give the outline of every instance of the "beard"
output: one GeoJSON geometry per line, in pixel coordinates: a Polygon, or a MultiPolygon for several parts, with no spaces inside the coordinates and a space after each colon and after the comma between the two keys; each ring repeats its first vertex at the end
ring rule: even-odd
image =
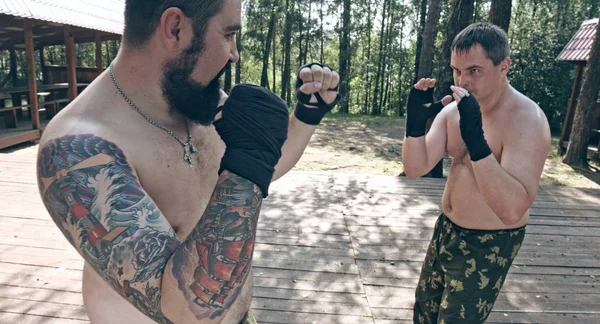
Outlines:
{"type": "Polygon", "coordinates": [[[220,98],[220,83],[219,79],[226,70],[230,68],[232,62],[230,60],[221,71],[205,86],[190,77],[195,67],[202,50],[202,46],[193,46],[183,52],[179,57],[166,63],[164,67],[164,72],[162,81],[162,85],[163,96],[171,108],[179,113],[186,118],[201,125],[208,125],[212,124],[220,98]]]}

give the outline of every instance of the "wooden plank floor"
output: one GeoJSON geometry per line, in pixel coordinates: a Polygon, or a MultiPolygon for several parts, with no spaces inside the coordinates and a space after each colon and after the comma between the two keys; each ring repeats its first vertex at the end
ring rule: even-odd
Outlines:
{"type": "MultiPolygon", "coordinates": [[[[0,117],[0,150],[13,146],[17,144],[36,141],[41,137],[40,130],[34,130],[31,121],[27,116],[27,112],[24,112],[24,118],[20,118],[18,119],[16,128],[5,128],[3,117],[0,117]]],[[[43,110],[40,115],[40,125],[41,129],[45,128],[49,121],[45,117],[45,113],[43,110]]]]}
{"type": "MultiPolygon", "coordinates": [[[[260,217],[255,255],[255,289],[252,307],[259,323],[370,323],[377,324],[410,323],[414,291],[424,255],[439,209],[444,181],[431,179],[410,180],[396,177],[307,173],[293,172],[273,184],[260,217]]],[[[600,190],[542,187],[532,210],[532,215],[526,238],[488,323],[600,323],[600,190]]],[[[7,153],[0,152],[0,298],[0,323],[88,323],[80,293],[82,260],[54,225],[43,206],[38,194],[34,173],[36,145],[7,153]]]]}

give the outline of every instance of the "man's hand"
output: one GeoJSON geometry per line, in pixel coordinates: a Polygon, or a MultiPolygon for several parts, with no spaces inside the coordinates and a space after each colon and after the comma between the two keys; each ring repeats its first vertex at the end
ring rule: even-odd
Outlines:
{"type": "Polygon", "coordinates": [[[436,83],[436,79],[421,79],[411,89],[408,100],[407,107],[406,137],[420,137],[425,135],[427,121],[431,118],[436,116],[442,109],[446,105],[452,101],[452,97],[448,96],[444,97],[441,102],[433,102],[433,89],[436,83]]]}
{"type": "Polygon", "coordinates": [[[479,104],[475,98],[469,94],[469,93],[466,89],[454,86],[450,86],[453,92],[453,96],[457,103],[460,116],[460,127],[461,135],[468,149],[471,160],[474,162],[478,161],[490,155],[492,152],[485,139],[482,124],[482,116],[479,104]]]}
{"type": "Polygon", "coordinates": [[[220,117],[214,123],[215,128],[226,145],[226,150],[221,162],[220,173],[225,170],[232,172],[256,184],[261,190],[264,198],[268,195],[268,188],[272,178],[275,166],[281,157],[281,149],[287,137],[289,116],[287,105],[283,100],[263,87],[247,84],[238,84],[233,88],[229,97],[224,103],[220,117]]]}
{"type": "Polygon", "coordinates": [[[295,111],[295,115],[298,120],[310,125],[318,125],[326,114],[334,108],[337,103],[342,99],[338,92],[339,78],[339,74],[328,66],[314,63],[301,67],[298,71],[296,85],[296,92],[297,102],[295,111]]]}

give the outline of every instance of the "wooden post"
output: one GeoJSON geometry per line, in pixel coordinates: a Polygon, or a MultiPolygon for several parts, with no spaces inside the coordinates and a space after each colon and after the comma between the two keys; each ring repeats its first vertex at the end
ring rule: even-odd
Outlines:
{"type": "Polygon", "coordinates": [[[76,66],[75,47],[74,42],[74,38],[71,33],[70,26],[64,26],[64,34],[66,50],[67,68],[68,90],[68,96],[69,102],[73,101],[77,95],[77,87],[76,66]]]}
{"type": "Polygon", "coordinates": [[[32,22],[28,19],[23,19],[24,21],[25,40],[26,50],[26,58],[28,70],[29,95],[30,101],[31,116],[33,129],[40,129],[39,106],[37,94],[36,65],[35,66],[34,49],[33,41],[32,22]]]}
{"type": "Polygon", "coordinates": [[[95,32],[95,44],[96,62],[96,66],[98,70],[98,75],[102,74],[103,68],[103,62],[102,43],[101,36],[99,32],[95,32]]]}
{"type": "MultiPolygon", "coordinates": [[[[10,70],[12,86],[17,87],[18,78],[17,77],[17,61],[14,43],[11,41],[9,50],[10,62],[10,70]]],[[[21,99],[21,94],[12,94],[12,100],[13,106],[22,106],[21,99]]],[[[20,111],[15,114],[19,117],[22,117],[22,110],[18,110],[20,111]]]]}
{"type": "Polygon", "coordinates": [[[561,134],[558,145],[559,145],[558,153],[561,155],[565,153],[566,145],[564,147],[562,143],[568,142],[570,136],[576,105],[577,107],[577,95],[579,90],[582,77],[585,66],[585,64],[578,64],[574,81],[565,117],[562,127],[561,134]]]}

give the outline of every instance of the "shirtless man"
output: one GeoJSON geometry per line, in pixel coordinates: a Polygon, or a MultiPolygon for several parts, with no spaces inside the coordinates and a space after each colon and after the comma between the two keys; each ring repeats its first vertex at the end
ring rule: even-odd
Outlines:
{"type": "Polygon", "coordinates": [[[443,213],[437,221],[418,283],[414,308],[414,323],[482,323],[487,319],[512,263],[522,243],[529,217],[529,209],[536,196],[539,181],[550,144],[549,125],[543,112],[535,103],[511,87],[506,76],[510,66],[508,38],[503,30],[489,23],[477,23],[469,26],[456,36],[452,46],[451,65],[454,70],[453,103],[450,96],[434,104],[432,94],[436,79],[422,79],[411,89],[408,105],[407,131],[403,149],[403,162],[407,176],[418,177],[428,172],[447,152],[453,161],[442,200],[443,213]],[[437,114],[429,132],[425,136],[425,122],[437,114]]]}
{"type": "Polygon", "coordinates": [[[339,75],[326,66],[314,64],[301,68],[296,85],[298,102],[291,117],[284,102],[264,88],[250,85],[235,86],[212,126],[221,92],[218,79],[227,63],[238,61],[235,36],[241,24],[241,0],[174,0],[167,3],[159,0],[126,0],[124,37],[120,52],[110,68],[101,75],[47,126],[40,143],[37,171],[40,194],[52,218],[68,240],[85,259],[82,290],[86,310],[92,323],[253,323],[248,314],[252,292],[252,259],[257,223],[262,199],[267,196],[269,183],[289,171],[297,162],[321,119],[339,100],[337,89],[339,75]]]}

